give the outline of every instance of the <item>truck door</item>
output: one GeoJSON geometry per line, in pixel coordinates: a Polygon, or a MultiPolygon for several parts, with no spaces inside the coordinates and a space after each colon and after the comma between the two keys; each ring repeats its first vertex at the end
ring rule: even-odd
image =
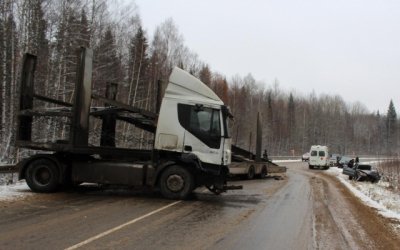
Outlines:
{"type": "Polygon", "coordinates": [[[224,139],[222,135],[221,122],[221,110],[199,105],[178,104],[178,115],[180,124],[185,128],[184,137],[184,152],[188,153],[190,152],[194,154],[204,163],[219,165],[222,163],[224,139]]]}

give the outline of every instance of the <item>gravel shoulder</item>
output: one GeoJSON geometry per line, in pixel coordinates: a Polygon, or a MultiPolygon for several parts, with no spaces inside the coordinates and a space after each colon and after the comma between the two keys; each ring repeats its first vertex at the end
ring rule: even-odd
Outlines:
{"type": "Polygon", "coordinates": [[[379,214],[377,210],[366,205],[358,198],[334,176],[326,174],[323,170],[307,170],[306,165],[291,170],[310,177],[310,182],[313,198],[313,206],[314,210],[313,215],[315,248],[344,249],[348,248],[355,249],[397,249],[400,244],[400,238],[393,225],[396,221],[386,218],[379,214]]]}

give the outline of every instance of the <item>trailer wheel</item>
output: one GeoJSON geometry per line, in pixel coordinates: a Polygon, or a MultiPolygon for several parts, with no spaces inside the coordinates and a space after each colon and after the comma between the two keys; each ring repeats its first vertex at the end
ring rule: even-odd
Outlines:
{"type": "Polygon", "coordinates": [[[260,178],[262,179],[266,178],[267,174],[267,170],[266,166],[263,166],[261,171],[260,178]]]}
{"type": "Polygon", "coordinates": [[[195,186],[194,180],[193,176],[190,171],[183,167],[178,165],[173,165],[164,170],[161,174],[159,182],[159,185],[161,193],[165,198],[172,199],[185,199],[193,190],[195,186]]]}
{"type": "Polygon", "coordinates": [[[45,159],[39,159],[35,160],[29,164],[26,170],[26,180],[28,185],[33,191],[47,193],[56,191],[59,183],[58,180],[59,174],[59,170],[57,166],[51,160],[45,159]]]}
{"type": "Polygon", "coordinates": [[[247,176],[246,176],[248,180],[250,180],[254,178],[255,174],[255,170],[254,166],[250,166],[248,170],[247,176]]]}

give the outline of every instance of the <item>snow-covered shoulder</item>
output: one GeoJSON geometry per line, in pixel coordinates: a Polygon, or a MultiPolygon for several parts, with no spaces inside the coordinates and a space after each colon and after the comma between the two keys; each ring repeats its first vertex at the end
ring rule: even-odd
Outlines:
{"type": "Polygon", "coordinates": [[[325,173],[335,176],[357,197],[365,204],[371,207],[376,208],[381,215],[388,218],[395,219],[400,221],[400,195],[395,193],[388,190],[388,183],[383,181],[377,183],[363,182],[358,182],[349,180],[347,175],[342,174],[342,169],[334,167],[332,167],[325,173]]]}
{"type": "Polygon", "coordinates": [[[0,185],[0,201],[10,201],[20,199],[30,195],[32,195],[32,193],[27,185],[25,181],[19,181],[17,182],[12,184],[6,185],[0,185]]]}

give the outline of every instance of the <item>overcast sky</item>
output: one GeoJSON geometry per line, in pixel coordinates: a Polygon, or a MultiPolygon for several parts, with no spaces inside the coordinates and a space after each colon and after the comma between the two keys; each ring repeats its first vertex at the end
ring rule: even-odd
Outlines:
{"type": "Polygon", "coordinates": [[[198,54],[200,58],[211,66],[212,70],[220,72],[229,78],[236,74],[244,76],[251,72],[255,79],[270,85],[277,78],[282,89],[308,94],[314,90],[317,94],[323,93],[342,96],[348,102],[360,101],[371,111],[387,112],[390,99],[393,99],[397,112],[400,113],[400,0],[248,0],[136,0],[144,27],[151,37],[156,26],[171,16],[184,38],[186,46],[198,54]]]}

